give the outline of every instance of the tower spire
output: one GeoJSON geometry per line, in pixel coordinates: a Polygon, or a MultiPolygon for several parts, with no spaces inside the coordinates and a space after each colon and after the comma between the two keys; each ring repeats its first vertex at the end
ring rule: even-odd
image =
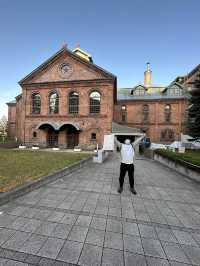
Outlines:
{"type": "Polygon", "coordinates": [[[152,77],[151,76],[152,72],[150,68],[150,64],[148,61],[146,64],[146,71],[144,73],[144,85],[147,86],[151,86],[152,84],[152,80],[151,79],[152,77]]]}

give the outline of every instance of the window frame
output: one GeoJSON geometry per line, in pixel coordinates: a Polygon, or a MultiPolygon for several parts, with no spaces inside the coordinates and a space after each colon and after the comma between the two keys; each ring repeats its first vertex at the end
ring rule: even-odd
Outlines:
{"type": "Polygon", "coordinates": [[[33,92],[31,97],[32,103],[32,114],[37,115],[41,113],[41,96],[39,92],[35,92],[34,93],[33,92]],[[35,96],[36,97],[38,96],[40,97],[36,100],[35,96]],[[38,110],[38,111],[35,110],[39,109],[38,110]]]}
{"type": "Polygon", "coordinates": [[[71,115],[75,115],[79,114],[79,93],[77,91],[73,90],[74,91],[69,92],[68,97],[68,113],[71,115]],[[73,100],[75,100],[77,100],[77,103],[75,104],[74,105],[73,100]],[[75,97],[72,94],[77,94],[77,97],[75,97]],[[74,97],[75,98],[74,99],[72,98],[74,97]]]}
{"type": "Polygon", "coordinates": [[[48,103],[49,113],[50,115],[59,114],[59,97],[60,99],[58,92],[56,91],[51,91],[48,96],[48,103]],[[53,94],[56,94],[57,95],[55,99],[55,104],[54,102],[55,106],[55,109],[52,113],[51,108],[52,108],[51,105],[51,98],[53,94]]]}
{"type": "MultiPolygon", "coordinates": [[[[100,92],[97,90],[92,90],[89,94],[89,114],[92,115],[99,115],[101,112],[101,97],[102,97],[100,92]],[[91,96],[94,92],[95,93],[99,94],[98,99],[99,97],[99,101],[98,104],[95,104],[95,97],[92,98],[91,96]],[[96,110],[96,111],[93,110],[97,109],[96,110]]],[[[96,102],[98,101],[97,99],[96,102]]]]}

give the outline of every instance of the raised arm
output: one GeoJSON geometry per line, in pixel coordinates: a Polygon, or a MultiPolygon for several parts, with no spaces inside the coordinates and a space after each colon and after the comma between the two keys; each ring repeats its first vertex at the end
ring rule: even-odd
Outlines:
{"type": "Polygon", "coordinates": [[[145,137],[145,134],[142,135],[142,136],[138,138],[132,143],[133,147],[134,147],[139,144],[141,140],[145,137]]]}
{"type": "Polygon", "coordinates": [[[121,147],[122,144],[118,141],[116,137],[114,137],[114,141],[118,148],[122,148],[121,147]]]}

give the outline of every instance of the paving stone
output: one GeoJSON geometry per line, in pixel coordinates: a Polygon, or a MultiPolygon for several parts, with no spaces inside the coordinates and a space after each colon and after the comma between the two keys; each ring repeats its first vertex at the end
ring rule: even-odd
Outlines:
{"type": "Polygon", "coordinates": [[[51,211],[47,210],[38,210],[34,216],[35,219],[44,220],[46,220],[49,215],[50,217],[51,211]]]}
{"type": "Polygon", "coordinates": [[[8,260],[9,259],[0,258],[0,265],[3,266],[5,265],[8,260]]]}
{"type": "Polygon", "coordinates": [[[178,241],[175,237],[172,230],[167,228],[156,227],[157,235],[158,233],[158,238],[163,241],[175,243],[178,243],[178,241]]]}
{"type": "Polygon", "coordinates": [[[106,232],[105,237],[104,247],[116,249],[123,250],[123,243],[122,234],[111,232],[106,232]]]}
{"type": "Polygon", "coordinates": [[[111,249],[105,248],[103,249],[102,266],[124,266],[124,258],[123,253],[122,251],[111,249]]]}
{"type": "Polygon", "coordinates": [[[72,225],[62,224],[57,224],[53,231],[51,233],[51,237],[61,238],[63,239],[67,239],[67,238],[72,227],[72,225]]]}
{"type": "Polygon", "coordinates": [[[90,223],[91,223],[92,217],[90,216],[86,216],[80,215],[76,221],[75,225],[87,227],[89,227],[90,223]]]}
{"type": "Polygon", "coordinates": [[[53,232],[57,225],[57,223],[47,222],[43,222],[38,228],[35,232],[37,234],[47,236],[51,236],[52,232],[53,232]]]}
{"type": "Polygon", "coordinates": [[[122,233],[123,231],[122,222],[120,221],[115,220],[111,219],[108,219],[107,222],[106,230],[109,231],[115,232],[118,233],[122,233]]]}
{"type": "Polygon", "coordinates": [[[169,261],[170,265],[173,266],[194,266],[191,264],[186,264],[181,262],[173,261],[169,261]]]}
{"type": "Polygon", "coordinates": [[[39,262],[41,258],[40,256],[32,255],[33,254],[28,254],[26,258],[25,257],[25,262],[29,264],[32,264],[37,265],[39,262]]]}
{"type": "Polygon", "coordinates": [[[68,237],[69,241],[70,240],[81,242],[84,242],[88,231],[88,228],[87,227],[77,226],[73,226],[73,227],[68,237]]]}
{"type": "Polygon", "coordinates": [[[55,264],[55,260],[53,259],[45,258],[41,258],[38,264],[40,266],[54,266],[55,264]]]}
{"type": "Polygon", "coordinates": [[[15,256],[15,251],[14,250],[6,249],[1,249],[0,256],[0,257],[9,259],[13,259],[15,256]]]}
{"type": "Polygon", "coordinates": [[[0,229],[0,245],[1,245],[9,239],[16,231],[11,229],[1,228],[0,229]]]}
{"type": "Polygon", "coordinates": [[[21,262],[27,262],[26,259],[28,255],[28,254],[21,252],[15,251],[13,259],[14,259],[21,262]]]}
{"type": "Polygon", "coordinates": [[[192,264],[196,265],[200,265],[200,249],[199,247],[195,247],[191,246],[181,245],[181,246],[183,249],[185,253],[192,263],[192,264]]]}
{"type": "Polygon", "coordinates": [[[123,233],[129,235],[133,235],[140,236],[139,229],[138,230],[138,225],[136,223],[124,222],[123,223],[123,233]]]}
{"type": "Polygon", "coordinates": [[[106,220],[105,218],[93,217],[91,222],[90,227],[91,227],[95,229],[103,230],[103,232],[106,228],[106,220]]]}
{"type": "Polygon", "coordinates": [[[65,213],[56,211],[52,212],[51,215],[46,219],[49,221],[53,222],[57,222],[57,223],[61,222],[61,221],[65,215],[65,213]]]}
{"type": "Polygon", "coordinates": [[[68,213],[67,214],[66,213],[60,222],[65,224],[69,224],[73,225],[75,222],[77,218],[77,215],[68,213]]]}
{"type": "Polygon", "coordinates": [[[64,240],[59,239],[55,238],[48,238],[47,240],[40,250],[37,254],[39,256],[55,259],[56,258],[64,243],[64,240]]]}
{"type": "Polygon", "coordinates": [[[170,266],[169,262],[168,261],[168,260],[161,259],[157,258],[150,257],[146,257],[147,265],[150,266],[170,266]]]}
{"type": "Polygon", "coordinates": [[[112,216],[121,217],[122,215],[122,211],[120,207],[119,208],[115,208],[109,207],[108,214],[108,215],[112,216]]]}
{"type": "Polygon", "coordinates": [[[59,254],[57,258],[57,260],[65,261],[65,262],[77,264],[83,247],[83,243],[76,242],[72,241],[66,241],[59,254]]]}
{"type": "Polygon", "coordinates": [[[159,241],[157,240],[152,239],[148,239],[142,238],[142,243],[144,250],[145,255],[156,257],[162,258],[166,259],[166,257],[161,245],[159,241]]]}
{"type": "Polygon", "coordinates": [[[142,245],[141,238],[139,236],[123,235],[124,245],[124,250],[126,251],[135,253],[144,254],[143,248],[142,245]]]}
{"type": "Polygon", "coordinates": [[[8,266],[28,266],[28,264],[26,263],[21,262],[13,260],[8,260],[5,265],[8,266]]]}
{"type": "Polygon", "coordinates": [[[104,231],[98,230],[92,228],[90,229],[89,229],[86,239],[86,243],[95,245],[99,246],[103,246],[104,241],[104,237],[105,233],[104,231]]]}
{"type": "Polygon", "coordinates": [[[31,254],[36,255],[37,253],[40,249],[47,239],[47,237],[40,235],[33,234],[24,244],[21,248],[20,251],[23,252],[31,254]]]}
{"type": "Polygon", "coordinates": [[[23,245],[26,240],[30,237],[30,233],[23,232],[17,231],[16,232],[16,233],[9,238],[9,240],[4,243],[3,246],[5,248],[11,249],[15,250],[20,251],[20,249],[23,245]]]}
{"type": "Polygon", "coordinates": [[[125,262],[125,266],[144,266],[148,265],[146,264],[146,260],[144,256],[142,255],[132,253],[128,252],[125,252],[124,254],[125,262]]]}
{"type": "Polygon", "coordinates": [[[147,225],[143,224],[138,224],[139,229],[141,237],[146,238],[150,238],[157,239],[157,235],[154,227],[152,226],[147,225]]]}
{"type": "Polygon", "coordinates": [[[183,250],[180,246],[180,245],[173,243],[171,243],[163,242],[162,245],[166,254],[168,259],[170,260],[174,260],[178,262],[181,262],[190,264],[190,263],[183,250]]]}
{"type": "Polygon", "coordinates": [[[22,231],[27,232],[33,232],[31,233],[35,232],[40,225],[41,223],[41,221],[34,219],[28,219],[26,224],[22,226],[24,227],[21,228],[22,231]]]}
{"type": "Polygon", "coordinates": [[[100,266],[101,264],[102,251],[102,247],[95,246],[87,244],[86,243],[83,247],[83,249],[80,258],[78,262],[79,265],[86,266],[100,266]]]}
{"type": "Polygon", "coordinates": [[[179,242],[181,244],[190,245],[198,247],[198,245],[194,239],[192,237],[190,233],[182,231],[177,230],[173,230],[173,232],[175,236],[179,242]]]}

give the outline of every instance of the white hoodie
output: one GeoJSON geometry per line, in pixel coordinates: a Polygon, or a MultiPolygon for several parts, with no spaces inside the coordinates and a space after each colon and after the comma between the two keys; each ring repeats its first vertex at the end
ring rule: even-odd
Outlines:
{"type": "Polygon", "coordinates": [[[135,154],[133,146],[130,144],[121,144],[121,162],[125,164],[133,164],[135,154]]]}

